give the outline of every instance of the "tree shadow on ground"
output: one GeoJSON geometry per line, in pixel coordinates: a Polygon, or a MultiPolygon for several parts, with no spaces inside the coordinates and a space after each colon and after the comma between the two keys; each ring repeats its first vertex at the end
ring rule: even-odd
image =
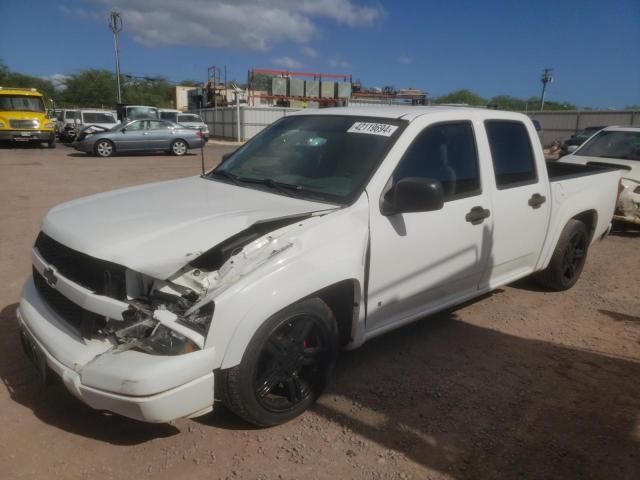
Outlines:
{"type": "Polygon", "coordinates": [[[335,381],[313,410],[388,449],[399,452],[414,462],[458,478],[597,478],[636,479],[640,468],[640,362],[513,336],[460,321],[456,313],[450,312],[430,317],[367,343],[360,349],[343,355],[337,369],[335,381]]]}
{"type": "Polygon", "coordinates": [[[0,337],[0,378],[14,401],[30,409],[42,421],[57,428],[79,435],[96,439],[116,445],[136,445],[156,438],[172,436],[180,431],[174,426],[169,424],[148,424],[116,415],[95,411],[72,396],[60,381],[45,387],[41,382],[34,366],[22,351],[17,327],[16,310],[18,304],[14,303],[3,308],[0,312],[0,326],[2,333],[0,337]]]}

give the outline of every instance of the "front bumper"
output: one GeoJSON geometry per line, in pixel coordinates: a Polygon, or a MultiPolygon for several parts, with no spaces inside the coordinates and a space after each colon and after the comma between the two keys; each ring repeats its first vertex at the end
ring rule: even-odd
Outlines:
{"type": "Polygon", "coordinates": [[[200,365],[214,354],[205,350],[199,352],[193,369],[188,368],[189,360],[186,355],[171,357],[153,356],[137,352],[109,353],[110,346],[104,341],[95,341],[82,339],[69,330],[61,319],[43,301],[30,278],[26,283],[17,313],[19,328],[29,347],[26,353],[33,358],[41,371],[46,366],[60,378],[69,392],[89,406],[97,410],[108,411],[141,421],[161,423],[179,418],[198,416],[212,410],[214,397],[214,375],[212,370],[205,372],[200,365]],[[194,379],[188,375],[191,369],[199,372],[194,379]],[[96,384],[108,385],[109,389],[96,388],[96,384]],[[177,385],[172,384],[171,378],[176,378],[177,385]],[[136,358],[143,362],[130,361],[136,358]]]}
{"type": "Polygon", "coordinates": [[[55,139],[55,131],[39,130],[0,130],[0,141],[10,141],[23,142],[32,141],[47,142],[55,139]]]}

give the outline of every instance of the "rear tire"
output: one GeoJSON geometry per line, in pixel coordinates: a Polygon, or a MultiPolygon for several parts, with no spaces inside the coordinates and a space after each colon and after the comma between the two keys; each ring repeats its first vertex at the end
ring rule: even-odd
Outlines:
{"type": "Polygon", "coordinates": [[[171,144],[171,153],[176,156],[182,156],[186,154],[188,150],[188,147],[187,142],[181,139],[175,139],[171,144]]]}
{"type": "Polygon", "coordinates": [[[533,275],[535,282],[548,289],[554,291],[563,291],[569,289],[576,283],[580,276],[584,267],[589,244],[589,234],[586,225],[581,221],[572,219],[567,223],[562,232],[559,239],[550,262],[546,269],[533,275]]]}
{"type": "Polygon", "coordinates": [[[104,139],[98,140],[95,144],[94,149],[94,153],[98,156],[104,158],[111,157],[114,153],[115,149],[113,144],[111,141],[104,139]]]}
{"type": "Polygon", "coordinates": [[[314,403],[327,384],[336,361],[338,349],[338,337],[335,317],[326,303],[316,297],[292,305],[270,318],[256,331],[247,348],[239,365],[230,369],[221,371],[220,387],[225,405],[241,418],[257,426],[272,426],[281,424],[301,414],[314,403]]]}

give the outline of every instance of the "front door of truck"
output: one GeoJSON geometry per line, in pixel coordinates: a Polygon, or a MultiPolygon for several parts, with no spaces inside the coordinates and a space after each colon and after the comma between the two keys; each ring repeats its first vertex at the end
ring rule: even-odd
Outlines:
{"type": "Polygon", "coordinates": [[[406,151],[393,172],[390,183],[408,177],[421,177],[439,180],[443,186],[445,201],[442,209],[428,212],[406,213],[387,216],[382,215],[377,199],[370,200],[370,259],[367,310],[367,333],[380,332],[400,323],[412,320],[464,297],[474,295],[492,249],[492,224],[490,196],[482,183],[473,123],[468,121],[454,121],[429,125],[420,132],[406,151]]]}
{"type": "Polygon", "coordinates": [[[548,182],[545,172],[538,171],[531,139],[537,140],[535,130],[529,130],[523,122],[508,120],[486,120],[484,125],[494,172],[491,179],[495,182],[493,198],[494,236],[491,268],[487,270],[482,282],[485,286],[494,287],[511,281],[531,273],[535,267],[547,232],[550,213],[550,198],[548,182]]]}

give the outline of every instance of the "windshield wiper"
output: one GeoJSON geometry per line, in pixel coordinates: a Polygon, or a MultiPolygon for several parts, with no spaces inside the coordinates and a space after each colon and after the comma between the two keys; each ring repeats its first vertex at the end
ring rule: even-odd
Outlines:
{"type": "Polygon", "coordinates": [[[239,185],[240,184],[239,177],[224,170],[213,170],[213,171],[209,173],[210,174],[208,175],[221,177],[229,180],[233,183],[237,185],[239,185]]]}
{"type": "Polygon", "coordinates": [[[270,178],[259,179],[259,178],[240,177],[236,177],[236,181],[237,180],[244,183],[251,183],[256,184],[263,185],[268,187],[279,191],[289,196],[296,197],[300,197],[296,192],[306,191],[306,189],[300,185],[290,184],[284,182],[280,182],[270,178]]]}

